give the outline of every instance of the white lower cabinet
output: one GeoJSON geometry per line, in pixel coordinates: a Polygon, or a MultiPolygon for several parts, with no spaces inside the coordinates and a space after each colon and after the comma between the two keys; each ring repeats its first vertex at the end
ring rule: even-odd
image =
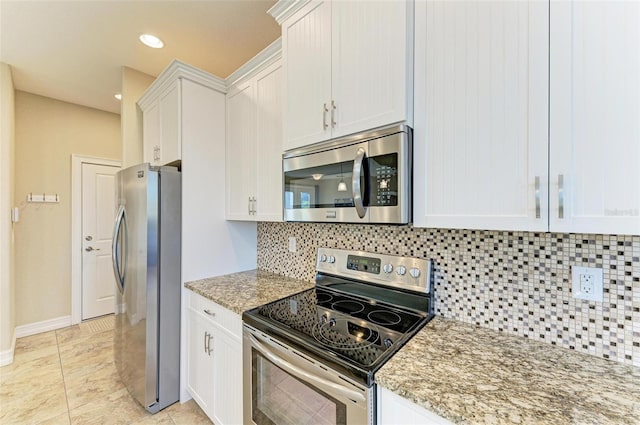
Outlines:
{"type": "Polygon", "coordinates": [[[445,419],[406,399],[382,387],[378,387],[378,414],[377,425],[395,425],[399,424],[408,425],[452,425],[452,423],[445,419]]]}
{"type": "Polygon", "coordinates": [[[234,425],[243,423],[242,386],[242,341],[241,337],[242,325],[240,316],[196,294],[190,292],[189,297],[187,342],[188,346],[187,379],[187,387],[190,394],[211,420],[217,425],[234,425]]]}

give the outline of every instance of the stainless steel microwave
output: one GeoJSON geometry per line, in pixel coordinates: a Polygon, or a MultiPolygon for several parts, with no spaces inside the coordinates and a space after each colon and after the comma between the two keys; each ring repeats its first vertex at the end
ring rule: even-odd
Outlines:
{"type": "Polygon", "coordinates": [[[378,223],[405,224],[411,222],[412,128],[400,125],[337,139],[305,148],[285,152],[283,156],[284,188],[284,220],[302,222],[378,223]]]}

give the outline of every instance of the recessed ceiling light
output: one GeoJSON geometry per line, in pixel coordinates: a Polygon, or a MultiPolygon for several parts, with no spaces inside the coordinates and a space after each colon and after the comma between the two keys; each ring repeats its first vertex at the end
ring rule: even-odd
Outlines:
{"type": "Polygon", "coordinates": [[[162,48],[164,45],[163,41],[157,37],[153,35],[149,34],[142,34],[139,38],[142,43],[152,48],[162,48]]]}
{"type": "Polygon", "coordinates": [[[122,99],[122,95],[121,93],[118,93],[114,94],[114,96],[117,100],[121,100],[122,99]]]}

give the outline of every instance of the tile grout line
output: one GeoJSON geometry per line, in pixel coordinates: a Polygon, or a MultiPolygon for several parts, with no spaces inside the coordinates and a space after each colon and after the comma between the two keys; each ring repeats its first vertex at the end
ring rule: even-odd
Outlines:
{"type": "Polygon", "coordinates": [[[69,424],[71,424],[72,423],[70,414],[69,399],[68,401],[67,387],[66,383],[64,370],[61,357],[60,348],[60,344],[58,338],[58,334],[56,330],[55,332],[56,342],[56,346],[58,354],[63,382],[64,391],[65,395],[65,400],[67,407],[67,415],[69,420],[69,424]]]}

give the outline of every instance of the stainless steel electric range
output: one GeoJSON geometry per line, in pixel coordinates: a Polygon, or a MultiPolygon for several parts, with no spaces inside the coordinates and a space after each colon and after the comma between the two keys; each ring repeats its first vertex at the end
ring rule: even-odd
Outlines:
{"type": "Polygon", "coordinates": [[[375,420],[375,372],[407,341],[433,317],[433,292],[431,284],[431,264],[429,260],[319,247],[316,262],[316,284],[313,288],[243,313],[244,329],[243,333],[244,389],[244,418],[248,424],[373,424],[375,420]]]}

